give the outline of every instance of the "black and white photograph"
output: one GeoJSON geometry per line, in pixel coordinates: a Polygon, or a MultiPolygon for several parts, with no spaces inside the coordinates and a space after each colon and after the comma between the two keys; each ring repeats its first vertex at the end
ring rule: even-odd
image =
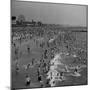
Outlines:
{"type": "Polygon", "coordinates": [[[11,88],[12,90],[21,89],[27,89],[42,88],[57,87],[72,86],[87,85],[88,83],[88,5],[73,4],[61,3],[41,2],[29,1],[11,0],[11,18],[10,16],[11,22],[11,88]]]}

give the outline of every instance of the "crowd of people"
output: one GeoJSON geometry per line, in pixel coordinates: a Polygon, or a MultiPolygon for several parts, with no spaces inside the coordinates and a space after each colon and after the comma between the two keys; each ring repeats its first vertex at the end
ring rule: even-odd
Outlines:
{"type": "MultiPolygon", "coordinates": [[[[58,53],[63,52],[64,54],[63,46],[64,47],[65,51],[66,49],[69,54],[67,55],[71,55],[72,49],[73,48],[68,45],[74,44],[73,43],[73,38],[69,36],[69,33],[67,36],[65,32],[61,32],[57,33],[57,31],[53,31],[53,34],[52,31],[45,31],[47,32],[39,30],[41,31],[37,32],[39,31],[35,32],[33,31],[32,33],[27,31],[28,32],[23,31],[18,34],[19,33],[15,32],[12,35],[12,49],[14,49],[14,61],[16,62],[15,65],[15,69],[16,75],[19,75],[20,70],[19,65],[19,58],[22,57],[23,53],[22,55],[23,52],[20,52],[19,48],[20,48],[23,43],[24,42],[31,41],[32,39],[35,44],[38,49],[38,47],[43,50],[43,52],[41,56],[40,60],[37,61],[36,58],[32,58],[31,62],[27,64],[22,66],[25,70],[26,71],[32,68],[37,66],[37,79],[38,81],[41,85],[41,87],[51,86],[55,86],[56,85],[56,81],[59,80],[60,82],[64,80],[65,80],[64,73],[64,71],[57,72],[54,68],[55,68],[55,61],[54,61],[52,66],[51,62],[52,62],[51,60],[55,58],[56,53],[58,53]],[[46,79],[44,82],[43,77],[47,78],[46,79]],[[50,67],[54,66],[53,69],[53,70],[51,70],[52,68],[50,67]],[[51,35],[47,35],[47,33],[49,34],[51,35]],[[19,45],[16,44],[19,43],[19,45]],[[19,37],[17,38],[14,37],[19,37]]],[[[32,81],[30,76],[31,75],[27,74],[25,76],[25,86],[30,86],[32,81]]],[[[26,46],[27,50],[26,48],[27,54],[29,54],[29,56],[32,51],[30,45],[28,45],[26,46]]],[[[75,73],[74,75],[78,72],[78,69],[76,68],[75,67],[74,72],[75,73]]],[[[56,63],[60,64],[59,62],[56,63]]],[[[68,72],[68,71],[69,70],[65,71],[68,72]]],[[[80,76],[79,73],[78,75],[80,76]]],[[[74,39],[75,41],[75,38],[74,39]]]]}

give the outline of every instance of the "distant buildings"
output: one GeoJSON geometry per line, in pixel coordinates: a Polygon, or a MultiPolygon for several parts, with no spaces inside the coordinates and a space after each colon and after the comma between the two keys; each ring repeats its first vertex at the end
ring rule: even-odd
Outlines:
{"type": "Polygon", "coordinates": [[[19,15],[17,19],[15,16],[12,16],[12,26],[42,26],[43,25],[41,21],[37,21],[37,22],[33,20],[31,21],[26,21],[24,15],[19,15]]]}

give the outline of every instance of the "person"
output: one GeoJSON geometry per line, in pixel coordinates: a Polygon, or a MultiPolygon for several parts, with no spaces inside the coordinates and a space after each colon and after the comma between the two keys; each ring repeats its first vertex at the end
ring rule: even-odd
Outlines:
{"type": "Polygon", "coordinates": [[[78,76],[77,77],[82,75],[80,74],[77,66],[74,70],[74,76],[78,76]]]}
{"type": "Polygon", "coordinates": [[[46,84],[47,87],[50,87],[50,82],[49,84],[50,80],[51,79],[47,79],[46,84]]]}
{"type": "Polygon", "coordinates": [[[41,69],[39,65],[37,71],[38,77],[40,74],[41,69]]]}
{"type": "Polygon", "coordinates": [[[26,86],[30,86],[31,82],[31,78],[27,75],[26,74],[25,80],[25,84],[26,86]]]}
{"type": "Polygon", "coordinates": [[[16,48],[15,49],[15,59],[18,59],[18,55],[19,49],[18,47],[16,48]]]}
{"type": "Polygon", "coordinates": [[[42,82],[42,76],[39,70],[38,75],[38,81],[41,82],[42,82]]]}
{"type": "Polygon", "coordinates": [[[76,67],[74,70],[74,72],[77,72],[78,71],[76,67]]]}
{"type": "Polygon", "coordinates": [[[64,73],[62,72],[60,72],[60,74],[59,78],[62,82],[64,78],[64,73]]]}
{"type": "Polygon", "coordinates": [[[31,47],[27,46],[28,55],[30,52],[30,48],[31,47]]]}
{"type": "Polygon", "coordinates": [[[16,70],[16,74],[17,76],[19,72],[19,68],[18,61],[16,61],[16,65],[15,70],[16,70]]]}
{"type": "Polygon", "coordinates": [[[14,42],[13,44],[16,49],[16,44],[14,42]]]}
{"type": "Polygon", "coordinates": [[[38,80],[40,83],[41,79],[41,75],[38,75],[38,80]]]}
{"type": "Polygon", "coordinates": [[[47,59],[48,58],[47,55],[48,50],[46,49],[44,52],[44,59],[47,59]]]}
{"type": "Polygon", "coordinates": [[[22,42],[21,36],[19,40],[20,40],[20,46],[22,42]]]}
{"type": "Polygon", "coordinates": [[[39,75],[38,78],[39,83],[40,81],[41,87],[45,86],[43,84],[42,78],[42,75],[39,75]]]}
{"type": "Polygon", "coordinates": [[[54,87],[56,84],[56,82],[53,78],[52,81],[51,79],[49,83],[51,87],[54,87]]]}
{"type": "Polygon", "coordinates": [[[60,72],[60,76],[63,76],[65,74],[62,72],[60,72]]]}
{"type": "Polygon", "coordinates": [[[25,71],[26,71],[30,68],[31,64],[30,63],[26,65],[24,65],[25,71]]]}
{"type": "Polygon", "coordinates": [[[47,73],[48,71],[48,67],[46,63],[44,63],[43,66],[43,73],[47,73]]]}
{"type": "Polygon", "coordinates": [[[32,58],[32,65],[34,65],[35,59],[36,58],[32,58]]]}

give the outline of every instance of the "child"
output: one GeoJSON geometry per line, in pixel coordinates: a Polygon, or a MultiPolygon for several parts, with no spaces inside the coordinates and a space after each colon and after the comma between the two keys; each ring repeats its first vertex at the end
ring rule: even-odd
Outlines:
{"type": "Polygon", "coordinates": [[[30,77],[27,75],[26,76],[26,80],[25,85],[28,86],[30,85],[31,81],[30,77]]]}

